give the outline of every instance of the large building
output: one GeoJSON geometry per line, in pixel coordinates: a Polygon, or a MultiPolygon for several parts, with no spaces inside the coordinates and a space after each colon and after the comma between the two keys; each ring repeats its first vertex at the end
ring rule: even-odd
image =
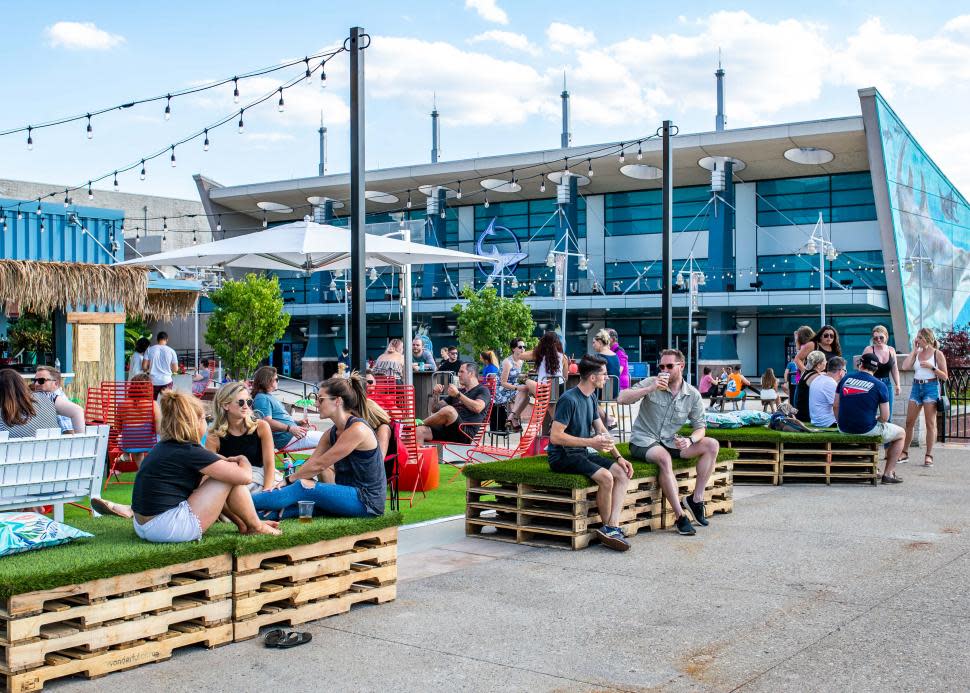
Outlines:
{"type": "MultiPolygon", "coordinates": [[[[903,350],[921,325],[941,329],[970,322],[968,261],[970,208],[875,89],[859,90],[860,112],[846,117],[690,134],[673,137],[673,274],[665,280],[684,285],[674,296],[674,343],[686,351],[690,331],[696,358],[709,362],[741,361],[746,374],[784,368],[792,348],[792,332],[803,324],[819,328],[823,301],[819,278],[824,277],[824,320],[839,330],[844,353],[858,353],[867,345],[872,325],[885,324],[903,350]]],[[[492,284],[507,294],[526,290],[540,328],[557,328],[566,305],[566,349],[573,356],[585,352],[595,331],[605,325],[615,328],[631,360],[654,361],[661,345],[661,141],[633,131],[627,141],[367,171],[368,223],[411,221],[423,241],[462,250],[501,254],[513,263],[498,277],[478,267],[417,268],[413,284],[415,323],[427,327],[437,346],[453,341],[452,306],[461,287],[492,284]],[[564,270],[567,280],[565,296],[556,276],[564,270]]],[[[259,229],[266,213],[274,224],[312,214],[336,224],[347,224],[343,202],[349,198],[349,175],[338,174],[225,187],[198,177],[203,204],[227,236],[259,229]]],[[[281,276],[292,327],[281,346],[292,374],[300,376],[302,356],[316,361],[335,357],[344,345],[345,304],[340,278],[324,271],[310,276],[281,276]]],[[[368,354],[376,357],[390,338],[402,336],[399,277],[387,269],[368,283],[368,354]]]]}

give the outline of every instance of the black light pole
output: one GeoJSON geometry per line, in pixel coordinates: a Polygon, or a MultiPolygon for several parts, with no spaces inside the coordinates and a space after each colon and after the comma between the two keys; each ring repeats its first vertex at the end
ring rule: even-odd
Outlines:
{"type": "Polygon", "coordinates": [[[673,169],[671,139],[672,120],[664,120],[662,127],[662,170],[663,174],[662,185],[662,317],[662,349],[672,348],[673,337],[672,330],[672,270],[673,266],[672,249],[672,209],[673,169]]]}
{"type": "Polygon", "coordinates": [[[369,41],[361,27],[353,27],[350,31],[349,43],[350,59],[350,132],[351,244],[351,268],[350,281],[353,288],[350,305],[351,318],[350,353],[352,368],[363,374],[366,370],[366,303],[365,252],[365,201],[364,78],[364,41],[369,41]]]}

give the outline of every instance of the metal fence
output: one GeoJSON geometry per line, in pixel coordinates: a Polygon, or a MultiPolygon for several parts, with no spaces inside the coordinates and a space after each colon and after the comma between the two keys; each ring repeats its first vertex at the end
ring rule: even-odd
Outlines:
{"type": "Polygon", "coordinates": [[[940,412],[938,422],[939,438],[940,442],[970,440],[970,367],[948,367],[949,379],[945,385],[945,391],[949,397],[950,407],[946,414],[940,412]]]}

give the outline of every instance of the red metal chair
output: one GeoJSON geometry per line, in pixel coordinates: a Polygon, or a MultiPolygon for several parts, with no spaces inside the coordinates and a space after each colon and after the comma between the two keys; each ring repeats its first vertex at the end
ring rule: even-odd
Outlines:
{"type": "Polygon", "coordinates": [[[456,467],[456,473],[450,481],[457,479],[460,475],[460,468],[456,465],[473,462],[468,456],[469,452],[481,446],[489,425],[496,392],[496,380],[492,376],[484,379],[483,383],[489,390],[490,398],[484,411],[484,417],[481,422],[473,423],[460,423],[458,428],[470,438],[470,443],[459,443],[448,441],[428,441],[432,444],[439,445],[442,449],[442,462],[452,465],[456,467]],[[448,453],[458,458],[457,460],[447,460],[444,453],[448,453]]]}
{"type": "Polygon", "coordinates": [[[539,434],[549,406],[550,396],[550,385],[546,383],[538,383],[533,408],[529,422],[523,429],[517,447],[511,447],[484,445],[480,444],[468,450],[466,454],[467,463],[471,463],[518,458],[526,455],[539,434]]]}
{"type": "MultiPolygon", "coordinates": [[[[408,501],[409,507],[413,507],[424,466],[424,459],[420,452],[417,441],[415,417],[414,387],[410,385],[399,385],[395,383],[377,382],[374,386],[368,387],[368,398],[383,408],[400,427],[396,473],[398,480],[404,467],[410,465],[418,465],[417,472],[414,476],[415,482],[407,499],[400,496],[400,489],[396,489],[398,502],[403,499],[408,501]]],[[[421,493],[426,495],[422,488],[421,493]]]]}
{"type": "Polygon", "coordinates": [[[109,471],[105,478],[105,489],[109,483],[131,484],[120,480],[120,473],[137,471],[137,464],[123,458],[123,454],[148,452],[157,441],[155,425],[153,389],[149,381],[105,381],[97,388],[98,402],[93,401],[91,389],[89,393],[86,420],[90,410],[90,416],[110,426],[108,449],[109,471]]]}

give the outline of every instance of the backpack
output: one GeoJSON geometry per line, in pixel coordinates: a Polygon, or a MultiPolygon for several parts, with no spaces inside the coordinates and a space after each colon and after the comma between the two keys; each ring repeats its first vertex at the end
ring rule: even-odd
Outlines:
{"type": "Polygon", "coordinates": [[[768,426],[772,430],[787,432],[813,432],[815,431],[796,418],[783,412],[778,411],[772,414],[768,426]]]}

